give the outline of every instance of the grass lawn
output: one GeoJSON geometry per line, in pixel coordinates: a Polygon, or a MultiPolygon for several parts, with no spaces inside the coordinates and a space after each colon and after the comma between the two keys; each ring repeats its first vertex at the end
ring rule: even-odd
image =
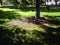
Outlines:
{"type": "MultiPolygon", "coordinates": [[[[10,12],[8,11],[12,12],[17,13],[17,14],[23,16],[21,17],[31,16],[35,16],[35,8],[33,7],[29,7],[27,8],[28,7],[24,8],[17,9],[11,8],[0,8],[0,10],[7,12],[7,11],[10,12]]],[[[60,16],[60,8],[58,9],[59,8],[55,9],[57,8],[52,9],[51,8],[48,12],[45,7],[41,7],[41,11],[40,9],[41,13],[41,15],[45,15],[52,16],[60,16]]]]}
{"type": "Polygon", "coordinates": [[[9,7],[10,8],[5,7],[7,8],[0,8],[0,36],[1,34],[0,38],[1,42],[0,40],[1,43],[0,44],[2,45],[6,44],[7,45],[11,44],[9,45],[59,45],[60,44],[59,39],[60,41],[60,10],[55,8],[51,9],[48,11],[47,12],[46,8],[42,7],[44,8],[41,7],[41,11],[40,9],[41,13],[40,11],[41,15],[41,16],[44,15],[42,16],[46,16],[41,18],[41,20],[39,24],[36,24],[34,19],[32,18],[31,20],[31,16],[35,16],[35,8],[32,7],[28,8],[21,8],[17,9],[9,7]],[[29,20],[28,18],[29,16],[29,20]]]}

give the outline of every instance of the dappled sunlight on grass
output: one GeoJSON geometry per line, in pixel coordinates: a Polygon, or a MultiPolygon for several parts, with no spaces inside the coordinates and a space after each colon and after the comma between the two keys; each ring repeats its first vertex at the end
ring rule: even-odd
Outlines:
{"type": "Polygon", "coordinates": [[[0,10],[0,19],[11,19],[20,18],[20,15],[16,13],[13,11],[4,11],[0,10]]]}
{"type": "Polygon", "coordinates": [[[52,16],[60,16],[60,12],[41,12],[41,15],[52,16]]]}
{"type": "Polygon", "coordinates": [[[5,45],[10,44],[10,45],[14,44],[18,44],[16,45],[20,44],[18,45],[23,44],[28,44],[26,45],[31,44],[29,45],[34,44],[40,43],[39,44],[43,42],[41,42],[44,38],[44,37],[40,35],[41,36],[37,35],[42,32],[40,32],[35,30],[31,31],[26,30],[22,28],[20,28],[14,27],[14,29],[10,28],[12,29],[9,29],[5,27],[0,27],[2,30],[0,30],[0,34],[1,36],[0,37],[2,41],[1,44],[7,44],[5,45]],[[39,32],[39,33],[38,34],[38,32],[39,32]],[[7,38],[7,39],[6,40],[6,38],[7,38]],[[32,42],[33,42],[33,43],[32,44],[32,42]]]}
{"type": "Polygon", "coordinates": [[[25,17],[34,16],[35,14],[35,12],[30,11],[26,12],[20,11],[16,12],[18,11],[13,11],[18,14],[19,14],[23,17],[25,17]]]}
{"type": "Polygon", "coordinates": [[[11,20],[11,21],[7,23],[7,25],[14,26],[16,26],[24,29],[28,31],[38,30],[44,32],[46,31],[41,27],[38,25],[32,23],[24,22],[23,22],[19,20],[14,19],[16,20],[11,20]]]}
{"type": "Polygon", "coordinates": [[[36,13],[31,11],[25,12],[24,12],[19,9],[14,9],[4,8],[0,8],[0,10],[4,11],[5,12],[10,12],[8,13],[12,12],[13,13],[14,11],[15,15],[18,14],[16,15],[21,15],[23,17],[27,17],[36,15],[34,14],[36,13]]]}
{"type": "Polygon", "coordinates": [[[52,9],[52,13],[50,9],[50,12],[44,11],[46,10],[42,8],[41,11],[41,15],[45,15],[40,18],[42,19],[40,19],[38,24],[36,24],[36,20],[34,20],[35,12],[35,8],[24,8],[16,9],[12,8],[14,9],[10,8],[0,8],[0,44],[3,45],[59,45],[60,44],[59,39],[60,41],[60,13],[58,10],[56,13],[56,8],[54,12],[52,9]],[[34,18],[31,17],[32,15],[33,17],[34,18]]]}
{"type": "MultiPolygon", "coordinates": [[[[27,8],[22,8],[18,9],[10,8],[0,8],[0,10],[5,11],[11,11],[16,13],[22,16],[22,17],[31,16],[35,16],[35,8],[34,7],[30,8],[31,7],[27,8]]],[[[41,8],[41,15],[45,15],[54,16],[60,16],[60,12],[59,9],[52,9],[48,11],[47,12],[45,8],[41,8]],[[54,12],[54,10],[55,10],[55,11],[54,12]]]]}
{"type": "Polygon", "coordinates": [[[14,11],[15,9],[4,8],[0,8],[0,10],[5,11],[14,11]]]}

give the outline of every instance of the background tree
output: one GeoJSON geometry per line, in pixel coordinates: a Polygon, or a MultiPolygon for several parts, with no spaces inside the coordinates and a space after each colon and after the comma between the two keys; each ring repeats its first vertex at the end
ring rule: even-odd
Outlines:
{"type": "Polygon", "coordinates": [[[2,5],[2,0],[0,0],[0,4],[2,5]]]}
{"type": "Polygon", "coordinates": [[[59,0],[55,0],[56,5],[57,7],[57,1],[59,0]]]}
{"type": "Polygon", "coordinates": [[[17,0],[13,0],[13,3],[15,7],[17,7],[19,3],[17,0]]]}

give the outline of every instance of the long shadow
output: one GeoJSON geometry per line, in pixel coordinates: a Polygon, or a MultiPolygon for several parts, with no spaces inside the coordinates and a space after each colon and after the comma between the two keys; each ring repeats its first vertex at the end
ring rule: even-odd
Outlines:
{"type": "Polygon", "coordinates": [[[13,32],[9,31],[9,29],[5,29],[5,27],[1,26],[0,27],[0,45],[6,45],[4,44],[9,45],[13,44],[13,40],[14,34],[13,32]]]}
{"type": "Polygon", "coordinates": [[[41,12],[60,12],[60,9],[59,11],[60,8],[59,8],[53,7],[55,6],[51,7],[49,8],[51,9],[47,9],[46,5],[45,7],[41,6],[40,9],[41,12]]]}
{"type": "Polygon", "coordinates": [[[4,20],[0,20],[0,24],[4,24],[6,22],[4,20]]]}
{"type": "Polygon", "coordinates": [[[60,25],[60,16],[45,16],[49,19],[52,19],[50,20],[48,21],[51,22],[51,23],[56,25],[60,25]]]}
{"type": "Polygon", "coordinates": [[[60,43],[59,39],[60,41],[60,27],[56,27],[56,28],[45,25],[43,24],[47,24],[52,25],[50,24],[56,25],[60,25],[60,16],[51,16],[53,17],[49,16],[45,16],[47,17],[42,17],[39,21],[39,23],[35,23],[37,22],[35,21],[34,21],[35,19],[34,18],[34,17],[27,18],[30,20],[27,22],[31,23],[29,22],[40,25],[44,30],[45,28],[45,33],[38,31],[38,29],[34,31],[34,34],[38,35],[37,36],[37,37],[41,37],[39,36],[43,37],[42,42],[43,45],[45,44],[48,45],[59,45],[60,43]],[[33,20],[32,19],[34,19],[34,20],[33,20]]]}
{"type": "MultiPolygon", "coordinates": [[[[17,8],[13,6],[3,6],[5,7],[0,7],[1,8],[6,8],[15,9],[19,9],[24,12],[31,11],[36,11],[36,8],[34,7],[23,7],[17,8]]],[[[45,7],[47,6],[41,6],[40,8],[40,12],[60,12],[60,8],[52,7],[51,6],[49,10],[45,7]]]]}
{"type": "MultiPolygon", "coordinates": [[[[45,8],[47,7],[40,7],[40,12],[60,12],[60,8],[55,8],[57,7],[51,8],[49,10],[45,8]]],[[[24,7],[19,9],[24,12],[31,11],[36,11],[36,8],[34,7],[24,7]]]]}
{"type": "Polygon", "coordinates": [[[11,6],[1,6],[0,8],[8,8],[13,9],[17,9],[17,7],[11,6]]]}
{"type": "Polygon", "coordinates": [[[45,26],[43,25],[42,27],[47,31],[43,34],[44,38],[44,41],[43,42],[49,45],[59,45],[60,44],[59,39],[60,41],[60,33],[59,35],[60,31],[60,27],[56,28],[45,26]]]}
{"type": "MultiPolygon", "coordinates": [[[[38,39],[33,40],[31,39],[33,43],[31,44],[36,45],[59,45],[60,43],[59,39],[60,41],[60,26],[55,28],[53,27],[51,27],[43,24],[47,24],[51,25],[51,24],[56,26],[57,24],[57,26],[60,25],[60,16],[51,16],[53,17],[49,16],[44,16],[46,17],[41,17],[38,24],[37,22],[36,24],[35,17],[31,17],[27,18],[29,20],[26,22],[31,23],[33,23],[41,26],[39,27],[42,28],[46,31],[44,32],[38,31],[38,28],[37,30],[33,30],[32,32],[33,34],[31,35],[33,35],[37,38],[38,36],[38,39]]],[[[33,37],[33,39],[34,39],[34,38],[33,37]]]]}
{"type": "Polygon", "coordinates": [[[10,11],[4,11],[0,10],[0,19],[13,19],[21,17],[19,16],[21,15],[14,13],[16,12],[10,11]]]}
{"type": "Polygon", "coordinates": [[[25,30],[21,31],[21,29],[19,28],[15,29],[17,28],[13,29],[9,29],[4,26],[0,26],[0,45],[19,45],[26,44],[22,41],[26,38],[23,36],[24,33],[25,35],[25,30]],[[22,36],[18,36],[19,33],[22,34],[22,36]],[[13,33],[13,31],[14,31],[14,32],[13,33]]]}
{"type": "Polygon", "coordinates": [[[56,28],[48,27],[43,25],[42,27],[44,28],[46,32],[44,33],[37,30],[36,29],[33,33],[38,37],[42,39],[43,40],[39,41],[40,43],[41,41],[42,45],[59,45],[60,43],[59,39],[60,41],[60,27],[55,29],[56,28]]]}
{"type": "MultiPolygon", "coordinates": [[[[0,26],[0,44],[2,45],[6,45],[4,44],[9,45],[42,45],[42,43],[36,39],[32,38],[29,37],[28,39],[27,36],[24,34],[29,33],[29,31],[28,33],[25,29],[17,28],[13,29],[9,29],[3,26],[0,26]],[[20,34],[20,35],[19,36],[19,34],[20,34]]],[[[38,36],[36,35],[37,33],[35,31],[34,29],[33,34],[34,35],[38,36]],[[35,32],[36,34],[34,34],[35,32]]],[[[39,35],[39,34],[38,33],[38,35],[39,35]]],[[[30,34],[30,36],[31,36],[31,35],[30,34]]]]}
{"type": "Polygon", "coordinates": [[[25,30],[21,31],[21,29],[20,28],[14,29],[9,29],[3,26],[0,26],[0,45],[22,45],[23,44],[23,40],[26,38],[22,35],[25,34],[25,30]],[[21,35],[23,36],[18,36],[19,33],[23,34],[21,35]],[[13,31],[14,31],[14,32],[13,33],[13,31]]]}
{"type": "Polygon", "coordinates": [[[6,25],[4,24],[9,22],[9,20],[14,19],[20,18],[21,16],[13,11],[4,11],[0,10],[0,25],[6,25]]]}
{"type": "MultiPolygon", "coordinates": [[[[2,45],[6,45],[4,44],[9,45],[59,45],[60,43],[59,39],[60,41],[60,27],[55,28],[44,25],[40,24],[41,27],[45,29],[45,32],[42,32],[37,29],[38,30],[34,30],[31,32],[27,30],[26,32],[26,29],[18,28],[15,27],[10,29],[11,28],[8,28],[4,26],[0,26],[0,44],[2,45]],[[31,37],[30,38],[30,36],[31,36],[31,37]]],[[[32,21],[32,23],[33,23],[33,22],[32,21]]]]}
{"type": "MultiPolygon", "coordinates": [[[[34,30],[32,31],[32,35],[28,35],[34,37],[34,38],[30,38],[28,36],[26,36],[27,33],[30,34],[31,33],[26,31],[25,29],[21,29],[21,28],[14,28],[14,29],[10,29],[10,28],[9,29],[3,26],[0,26],[0,45],[59,45],[60,44],[60,27],[57,28],[49,27],[50,26],[42,25],[43,22],[47,22],[47,23],[51,24],[51,23],[55,25],[60,25],[60,16],[57,17],[56,16],[53,16],[53,17],[46,17],[45,18],[44,17],[40,19],[40,24],[37,24],[40,25],[41,27],[45,29],[45,33],[42,32],[41,31],[38,31],[38,29],[37,30],[34,30]],[[49,20],[49,19],[52,19],[52,20],[49,20]],[[33,35],[33,36],[32,35],[33,35]],[[35,38],[36,37],[36,38],[35,38]],[[38,38],[37,38],[38,37],[38,38]]],[[[7,19],[14,19],[17,18],[17,16],[16,17],[14,12],[8,11],[5,12],[0,10],[0,17],[1,19],[6,19],[7,18],[7,19]]],[[[29,18],[29,24],[31,22],[35,24],[36,21],[35,20],[34,18],[32,18],[31,19],[29,18]],[[32,19],[34,19],[32,20],[32,19]]],[[[5,21],[0,20],[0,24],[2,24],[5,23],[5,21]]],[[[19,14],[18,17],[19,17],[19,14]]],[[[27,10],[28,11],[28,10],[27,10]]]]}
{"type": "MultiPolygon", "coordinates": [[[[30,16],[32,17],[25,18],[29,20],[27,20],[28,23],[32,23],[40,25],[45,23],[48,24],[59,25],[60,25],[60,16],[46,16],[40,17],[39,21],[38,19],[38,24],[37,21],[34,16],[30,16]]],[[[23,20],[22,18],[21,20],[23,20]]]]}
{"type": "Polygon", "coordinates": [[[22,31],[21,28],[17,28],[17,29],[12,29],[11,30],[6,28],[6,27],[3,26],[0,26],[0,43],[1,45],[5,45],[6,44],[6,45],[59,45],[60,44],[60,41],[59,40],[60,40],[60,28],[57,28],[56,29],[51,27],[43,26],[44,29],[46,29],[46,32],[44,33],[40,31],[38,31],[38,29],[37,30],[34,30],[32,31],[32,35],[29,36],[32,36],[33,34],[34,38],[31,38],[30,37],[28,39],[25,34],[30,32],[27,32],[24,28],[22,31]],[[19,36],[18,34],[20,34],[19,36]],[[14,32],[13,32],[14,31],[14,32]],[[35,38],[35,39],[34,39],[35,38]]]}

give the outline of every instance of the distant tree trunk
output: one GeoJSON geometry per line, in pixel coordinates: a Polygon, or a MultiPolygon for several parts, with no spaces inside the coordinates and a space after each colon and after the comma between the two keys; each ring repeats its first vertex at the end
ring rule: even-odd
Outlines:
{"type": "Polygon", "coordinates": [[[26,7],[26,0],[24,0],[23,3],[23,7],[26,7]]]}
{"type": "Polygon", "coordinates": [[[26,0],[21,0],[21,5],[22,7],[26,7],[26,0]]]}
{"type": "Polygon", "coordinates": [[[0,0],[1,6],[2,4],[2,0],[0,0]]]}
{"type": "Polygon", "coordinates": [[[55,0],[56,5],[57,7],[57,1],[59,0],[55,0]]]}
{"type": "Polygon", "coordinates": [[[36,19],[40,19],[40,0],[36,0],[36,19]]]}
{"type": "Polygon", "coordinates": [[[46,4],[47,2],[46,6],[46,10],[49,11],[50,9],[50,5],[48,4],[50,0],[46,0],[46,4]]]}
{"type": "Polygon", "coordinates": [[[17,0],[13,0],[14,5],[16,8],[19,3],[17,0]]]}
{"type": "Polygon", "coordinates": [[[58,5],[57,6],[57,1],[59,0],[55,0],[56,5],[56,9],[58,5]]]}

